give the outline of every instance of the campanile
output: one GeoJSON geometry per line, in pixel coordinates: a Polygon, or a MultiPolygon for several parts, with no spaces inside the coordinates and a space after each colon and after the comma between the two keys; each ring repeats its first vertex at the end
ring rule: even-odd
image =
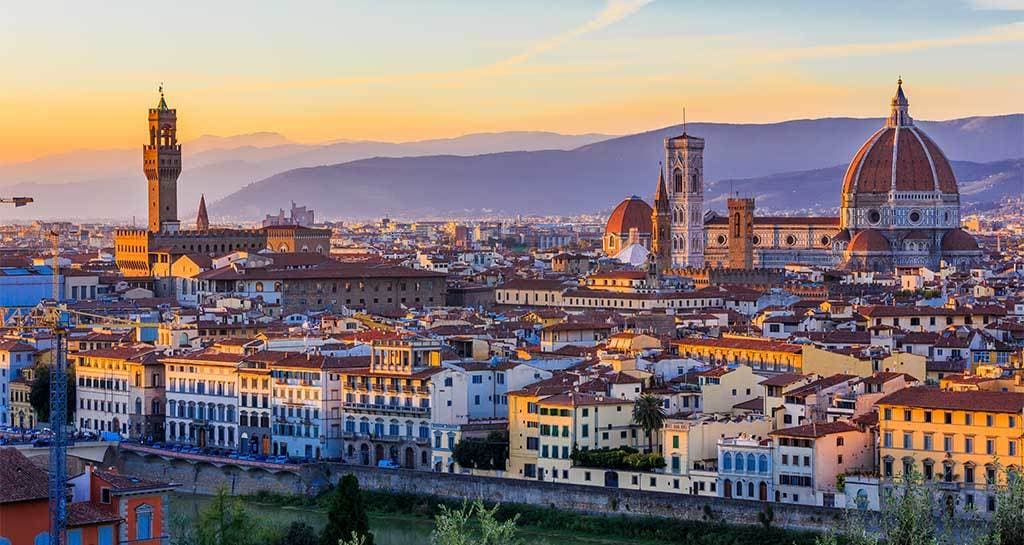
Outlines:
{"type": "Polygon", "coordinates": [[[144,169],[148,182],[148,227],[150,232],[177,232],[179,225],[177,211],[177,181],[181,171],[181,146],[176,139],[176,110],[168,108],[161,85],[160,92],[160,100],[157,107],[149,109],[149,143],[143,148],[144,169]]]}

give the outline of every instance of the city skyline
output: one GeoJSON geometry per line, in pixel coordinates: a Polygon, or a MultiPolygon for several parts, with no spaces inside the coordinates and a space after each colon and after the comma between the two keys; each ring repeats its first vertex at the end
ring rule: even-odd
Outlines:
{"type": "Polygon", "coordinates": [[[182,141],[208,134],[227,136],[262,131],[277,131],[298,142],[321,142],[342,139],[404,141],[457,136],[465,133],[531,130],[571,133],[629,134],[679,122],[684,104],[690,121],[765,123],[800,118],[885,116],[878,100],[901,74],[928,103],[914,104],[915,118],[937,119],[1018,113],[1022,76],[1004,69],[1020,57],[1024,36],[1024,5],[1010,0],[983,0],[889,5],[874,3],[852,9],[795,2],[776,8],[735,3],[722,6],[640,0],[616,0],[605,2],[577,2],[546,11],[542,5],[306,5],[302,15],[278,6],[248,6],[242,18],[236,6],[187,4],[154,18],[140,6],[124,5],[113,11],[69,5],[55,16],[28,5],[9,9],[1,39],[16,79],[0,93],[0,103],[8,112],[0,124],[0,163],[19,162],[70,149],[124,148],[138,145],[138,112],[155,105],[157,86],[164,81],[171,106],[190,112],[181,128],[182,141]]]}

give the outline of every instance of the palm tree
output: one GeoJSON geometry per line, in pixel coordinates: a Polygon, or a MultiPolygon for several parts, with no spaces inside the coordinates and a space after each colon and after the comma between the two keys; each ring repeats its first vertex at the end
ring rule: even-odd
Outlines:
{"type": "Polygon", "coordinates": [[[636,399],[634,405],[632,415],[634,423],[638,425],[642,428],[648,439],[648,452],[652,451],[653,447],[653,433],[663,427],[666,416],[661,399],[651,394],[643,394],[636,399]]]}

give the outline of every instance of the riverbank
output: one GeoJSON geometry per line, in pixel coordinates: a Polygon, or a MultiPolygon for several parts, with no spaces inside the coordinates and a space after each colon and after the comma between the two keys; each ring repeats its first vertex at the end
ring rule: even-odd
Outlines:
{"type": "MultiPolygon", "coordinates": [[[[770,523],[755,527],[731,525],[709,512],[705,521],[690,521],[657,517],[614,515],[589,515],[559,510],[555,505],[544,507],[519,504],[503,503],[499,507],[496,517],[501,521],[516,517],[524,537],[533,536],[537,540],[526,542],[589,543],[661,545],[680,543],[699,545],[812,545],[817,534],[812,532],[785,530],[773,527],[770,523]]],[[[399,518],[412,521],[417,520],[430,524],[442,506],[457,507],[461,502],[420,494],[363,490],[364,502],[369,513],[376,518],[399,518]]],[[[264,492],[242,497],[249,504],[315,511],[322,515],[321,500],[315,497],[286,495],[264,492]]],[[[771,517],[770,510],[766,510],[764,517],[771,517]]]]}

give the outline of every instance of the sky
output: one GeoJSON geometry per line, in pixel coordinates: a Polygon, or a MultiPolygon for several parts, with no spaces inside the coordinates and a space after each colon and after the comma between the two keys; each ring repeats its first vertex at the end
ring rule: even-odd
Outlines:
{"type": "Polygon", "coordinates": [[[156,105],[161,81],[171,106],[178,109],[180,139],[273,130],[304,144],[347,139],[402,141],[511,130],[627,134],[679,123],[685,105],[688,121],[763,122],[835,116],[885,116],[897,77],[902,75],[914,118],[939,119],[1024,112],[1024,0],[862,0],[858,2],[645,0],[487,1],[180,1],[156,3],[132,2],[11,2],[0,9],[0,66],[6,74],[0,87],[0,163],[18,162],[75,149],[129,148],[144,143],[147,109],[156,105]]]}

